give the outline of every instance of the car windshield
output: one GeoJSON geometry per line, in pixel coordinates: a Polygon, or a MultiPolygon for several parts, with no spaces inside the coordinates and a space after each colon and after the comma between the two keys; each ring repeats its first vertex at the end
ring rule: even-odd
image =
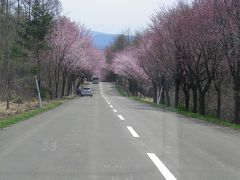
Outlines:
{"type": "Polygon", "coordinates": [[[91,88],[81,88],[84,90],[91,90],[91,88]]]}

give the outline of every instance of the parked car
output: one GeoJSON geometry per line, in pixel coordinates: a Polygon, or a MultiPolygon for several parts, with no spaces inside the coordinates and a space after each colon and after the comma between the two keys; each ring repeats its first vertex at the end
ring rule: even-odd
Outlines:
{"type": "Polygon", "coordinates": [[[92,88],[88,87],[84,87],[82,88],[81,89],[81,96],[91,96],[92,97],[93,96],[93,92],[92,88]]]}
{"type": "Polygon", "coordinates": [[[93,77],[92,78],[92,83],[94,84],[98,84],[99,82],[99,78],[95,76],[93,77]]]}

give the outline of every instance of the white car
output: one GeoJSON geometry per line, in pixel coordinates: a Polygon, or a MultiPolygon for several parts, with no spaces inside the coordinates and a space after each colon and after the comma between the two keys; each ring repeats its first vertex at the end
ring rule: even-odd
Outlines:
{"type": "Polygon", "coordinates": [[[91,96],[92,97],[93,96],[93,92],[92,88],[88,87],[84,87],[82,88],[81,89],[81,94],[82,98],[84,96],[91,96]]]}

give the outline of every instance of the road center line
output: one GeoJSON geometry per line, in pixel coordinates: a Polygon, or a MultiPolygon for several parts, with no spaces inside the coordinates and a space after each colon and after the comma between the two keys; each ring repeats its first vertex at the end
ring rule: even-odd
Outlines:
{"type": "Polygon", "coordinates": [[[115,112],[117,112],[117,110],[115,109],[112,110],[115,112]]]}
{"type": "Polygon", "coordinates": [[[131,126],[127,126],[127,128],[130,132],[132,135],[132,136],[137,138],[140,137],[136,132],[131,126]]]}
{"type": "Polygon", "coordinates": [[[125,119],[122,115],[118,115],[119,119],[121,120],[125,120],[125,119]]]}
{"type": "Polygon", "coordinates": [[[147,154],[149,157],[153,162],[158,169],[162,174],[166,180],[177,180],[176,178],[168,169],[161,161],[154,153],[147,153],[147,154]]]}
{"type": "Polygon", "coordinates": [[[110,105],[111,108],[113,108],[113,105],[110,105]]]}

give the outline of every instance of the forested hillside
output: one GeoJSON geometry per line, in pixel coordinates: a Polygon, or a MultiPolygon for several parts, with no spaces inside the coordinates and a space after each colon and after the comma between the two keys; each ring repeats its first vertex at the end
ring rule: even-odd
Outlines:
{"type": "Polygon", "coordinates": [[[91,33],[93,38],[93,43],[96,48],[100,50],[104,50],[107,47],[111,45],[112,45],[113,41],[114,42],[118,35],[110,34],[103,33],[99,32],[92,31],[91,33]]]}

